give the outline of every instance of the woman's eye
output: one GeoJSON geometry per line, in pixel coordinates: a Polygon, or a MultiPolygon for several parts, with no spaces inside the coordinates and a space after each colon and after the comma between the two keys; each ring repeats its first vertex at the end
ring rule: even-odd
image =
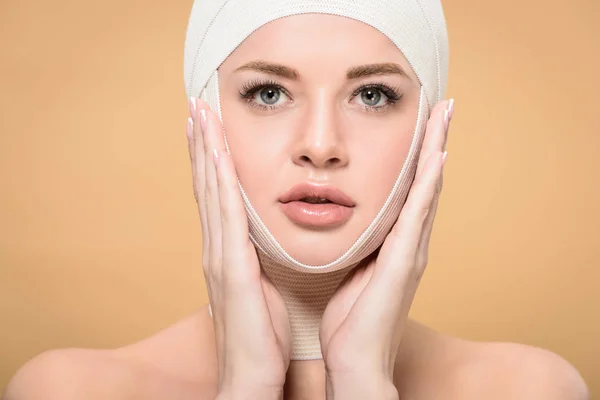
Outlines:
{"type": "Polygon", "coordinates": [[[386,104],[386,100],[389,98],[377,88],[366,88],[361,90],[360,95],[360,99],[365,106],[370,107],[378,107],[382,106],[386,104]],[[380,102],[383,98],[383,104],[380,104],[380,102]]]}
{"type": "Polygon", "coordinates": [[[395,105],[399,101],[402,96],[399,88],[394,88],[382,83],[373,83],[373,84],[362,86],[355,90],[352,94],[352,99],[358,98],[359,104],[363,107],[365,111],[383,111],[395,105]]]}
{"type": "Polygon", "coordinates": [[[267,106],[275,106],[281,98],[286,96],[282,91],[282,90],[276,87],[270,86],[266,86],[256,91],[253,96],[253,100],[259,104],[267,106]]]}
{"type": "MultiPolygon", "coordinates": [[[[292,100],[286,89],[274,82],[265,82],[257,81],[247,83],[241,88],[240,95],[247,102],[249,106],[257,108],[265,111],[274,110],[284,106],[292,100]]],[[[352,93],[351,98],[359,98],[359,104],[367,111],[382,111],[393,105],[399,100],[401,96],[397,94],[400,89],[391,88],[383,84],[372,84],[367,86],[363,86],[357,89],[352,93]]]]}

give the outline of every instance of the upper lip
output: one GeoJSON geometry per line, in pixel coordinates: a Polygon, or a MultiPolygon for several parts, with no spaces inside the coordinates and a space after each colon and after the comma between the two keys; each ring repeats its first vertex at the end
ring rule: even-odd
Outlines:
{"type": "Polygon", "coordinates": [[[287,203],[293,201],[298,201],[307,198],[321,198],[329,200],[330,202],[349,207],[354,207],[355,205],[354,201],[347,195],[339,189],[331,185],[318,185],[313,183],[305,182],[306,183],[301,183],[294,186],[278,198],[281,203],[287,203]]]}

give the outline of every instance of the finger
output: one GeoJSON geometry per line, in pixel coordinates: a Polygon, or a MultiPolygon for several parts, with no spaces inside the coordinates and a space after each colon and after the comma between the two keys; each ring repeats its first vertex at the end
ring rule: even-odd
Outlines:
{"type": "MultiPolygon", "coordinates": [[[[430,210],[431,210],[424,223],[423,229],[420,240],[419,247],[417,254],[417,264],[424,268],[428,263],[429,244],[432,232],[434,220],[436,216],[442,189],[443,189],[443,167],[438,180],[436,191],[430,210]]],[[[452,117],[454,100],[450,99],[447,103],[447,108],[444,113],[444,130],[443,135],[444,139],[439,150],[445,152],[448,135],[449,125],[452,117]]],[[[422,273],[417,276],[417,280],[420,280],[422,273]]],[[[435,145],[439,145],[439,143],[435,143],[435,145]]]]}
{"type": "Polygon", "coordinates": [[[217,150],[218,152],[223,151],[227,151],[225,140],[224,128],[217,114],[214,112],[212,110],[204,100],[200,100],[201,107],[206,110],[206,117],[210,124],[209,135],[205,139],[210,147],[217,150]]]}
{"type": "Polygon", "coordinates": [[[205,175],[205,191],[204,195],[205,199],[208,226],[209,242],[209,258],[208,263],[210,266],[211,272],[215,278],[220,277],[222,272],[221,267],[222,262],[221,225],[221,220],[218,189],[215,166],[212,153],[214,148],[214,128],[212,119],[209,118],[210,110],[207,104],[202,101],[198,101],[199,115],[199,119],[202,130],[203,156],[205,175]]]}
{"type": "MultiPolygon", "coordinates": [[[[204,250],[204,241],[208,239],[206,223],[206,214],[203,196],[199,196],[199,193],[204,193],[204,183],[200,176],[204,174],[203,152],[202,151],[200,165],[198,165],[198,157],[196,153],[197,140],[195,131],[196,127],[191,116],[189,117],[186,126],[186,132],[188,136],[188,148],[191,164],[194,195],[198,208],[201,221],[203,246],[204,250]]],[[[198,144],[202,147],[201,143],[198,144]]]]}
{"type": "Polygon", "coordinates": [[[206,184],[204,143],[200,120],[199,99],[194,98],[190,98],[190,113],[191,117],[188,120],[188,133],[190,157],[192,162],[192,171],[194,186],[194,194],[198,207],[201,221],[202,235],[202,263],[205,282],[209,296],[209,312],[214,325],[217,341],[219,342],[222,336],[221,331],[220,316],[218,313],[220,302],[219,293],[213,291],[214,272],[210,267],[210,238],[208,226],[206,202],[206,184]],[[213,309],[217,310],[217,315],[214,315],[213,309]],[[213,307],[214,303],[218,307],[213,307]]]}
{"type": "Polygon", "coordinates": [[[446,125],[445,129],[444,142],[442,148],[442,152],[446,151],[447,147],[447,143],[448,137],[449,126],[453,116],[454,110],[454,100],[452,97],[448,102],[447,110],[448,110],[446,125]]]}
{"type": "Polygon", "coordinates": [[[410,284],[415,272],[416,255],[419,247],[419,243],[425,220],[429,214],[436,188],[436,184],[439,177],[442,161],[442,153],[438,152],[433,154],[428,160],[422,174],[416,178],[410,190],[407,201],[396,223],[384,242],[377,258],[375,270],[368,286],[372,286],[377,294],[375,299],[389,303],[410,284]]]}
{"type": "MultiPolygon", "coordinates": [[[[269,313],[260,279],[261,271],[254,248],[249,240],[247,220],[238,185],[233,162],[227,151],[222,150],[215,153],[215,160],[221,212],[222,240],[222,247],[226,250],[223,255],[223,266],[222,279],[223,287],[227,292],[227,331],[234,335],[236,342],[240,341],[238,334],[249,327],[261,327],[270,326],[269,313]]],[[[246,344],[252,348],[255,338],[250,335],[246,339],[252,342],[246,344]]]]}
{"type": "Polygon", "coordinates": [[[260,277],[260,269],[257,264],[253,268],[254,259],[249,252],[253,247],[249,239],[247,218],[232,158],[225,150],[219,150],[215,152],[215,157],[221,214],[222,238],[223,249],[228,249],[224,253],[223,258],[224,264],[228,266],[223,275],[230,274],[243,280],[247,280],[249,272],[253,274],[256,283],[260,277]]]}
{"type": "Polygon", "coordinates": [[[438,151],[430,156],[423,171],[415,180],[412,185],[406,202],[393,228],[381,249],[377,262],[382,262],[386,265],[394,264],[395,265],[409,263],[414,260],[425,221],[431,210],[431,205],[437,189],[437,183],[441,174],[442,158],[442,153],[438,151]]]}
{"type": "Polygon", "coordinates": [[[231,335],[231,342],[235,341],[252,349],[256,339],[252,334],[239,336],[239,334],[249,327],[258,328],[261,335],[269,333],[263,331],[265,327],[270,327],[271,323],[260,278],[261,272],[254,248],[249,240],[247,219],[238,184],[234,165],[230,155],[223,149],[219,150],[215,149],[213,159],[216,169],[221,220],[222,246],[224,250],[222,279],[223,287],[227,290],[226,319],[225,335],[231,335]]]}
{"type": "MultiPolygon", "coordinates": [[[[224,314],[224,294],[221,286],[222,278],[222,264],[220,213],[215,169],[208,139],[211,133],[210,121],[205,120],[204,116],[209,108],[207,104],[201,99],[197,99],[195,124],[196,130],[196,144],[195,153],[197,158],[198,176],[198,186],[204,188],[199,194],[200,202],[203,206],[206,224],[206,246],[203,250],[204,272],[212,310],[215,333],[218,348],[222,349],[224,345],[224,331],[225,327],[223,322],[224,314]]],[[[224,363],[223,359],[219,356],[219,363],[224,363]]]]}
{"type": "Polygon", "coordinates": [[[195,196],[198,206],[201,221],[202,237],[202,248],[203,266],[205,269],[208,265],[210,236],[208,228],[207,213],[205,198],[206,183],[203,136],[201,128],[198,99],[190,98],[190,107],[192,131],[192,140],[190,140],[190,152],[192,160],[192,165],[194,188],[195,196]]]}
{"type": "Polygon", "coordinates": [[[441,153],[437,151],[427,160],[424,171],[417,177],[410,190],[407,201],[394,227],[384,242],[379,253],[372,276],[360,297],[351,311],[362,319],[361,329],[365,335],[376,334],[375,330],[388,329],[395,330],[401,313],[406,310],[407,304],[413,301],[411,297],[414,290],[414,279],[416,256],[424,222],[428,214],[436,188],[436,182],[439,177],[442,162],[441,153]]]}
{"type": "Polygon", "coordinates": [[[196,186],[196,177],[195,156],[194,151],[195,145],[194,140],[194,125],[192,117],[188,117],[186,125],[186,134],[188,141],[188,148],[192,175],[193,187],[193,192],[196,202],[198,202],[196,186]]]}
{"type": "MultiPolygon", "coordinates": [[[[438,182],[430,210],[424,223],[417,253],[417,264],[423,268],[428,264],[429,246],[434,223],[437,213],[443,185],[443,175],[444,171],[442,166],[438,182]]],[[[416,280],[420,280],[420,275],[416,280]]]]}
{"type": "Polygon", "coordinates": [[[432,154],[437,151],[445,151],[446,133],[447,122],[449,114],[446,112],[451,101],[444,101],[438,103],[433,109],[427,124],[425,137],[420,152],[416,175],[419,175],[425,167],[425,163],[432,154]]]}
{"type": "MultiPolygon", "coordinates": [[[[416,253],[424,223],[438,187],[440,180],[443,150],[448,124],[448,107],[452,101],[445,101],[437,103],[427,124],[427,130],[424,142],[422,146],[415,178],[409,192],[408,197],[399,217],[390,234],[399,236],[403,243],[408,244],[403,249],[412,249],[416,253]],[[407,234],[412,236],[404,237],[403,229],[408,229],[407,234]],[[418,229],[418,235],[415,234],[418,229]]],[[[412,257],[412,253],[406,256],[412,257]]]]}
{"type": "Polygon", "coordinates": [[[432,202],[429,214],[425,220],[417,252],[417,259],[416,263],[417,267],[421,271],[416,271],[415,281],[418,283],[422,277],[424,268],[428,265],[429,257],[429,246],[432,233],[433,227],[439,204],[439,200],[442,193],[438,190],[432,202]]]}

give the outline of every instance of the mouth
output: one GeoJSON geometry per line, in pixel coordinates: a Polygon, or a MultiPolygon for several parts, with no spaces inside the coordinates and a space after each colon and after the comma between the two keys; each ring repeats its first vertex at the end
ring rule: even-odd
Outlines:
{"type": "Polygon", "coordinates": [[[311,204],[325,204],[332,203],[331,201],[325,198],[309,197],[305,197],[299,200],[300,201],[305,202],[311,204]]]}
{"type": "Polygon", "coordinates": [[[280,197],[279,201],[284,204],[295,201],[299,201],[311,204],[337,204],[346,207],[354,207],[355,203],[351,198],[342,191],[334,186],[330,185],[318,185],[310,183],[302,183],[294,186],[280,197]]]}
{"type": "Polygon", "coordinates": [[[279,198],[281,208],[283,212],[293,223],[306,228],[330,228],[340,226],[349,220],[353,213],[353,209],[356,204],[350,197],[340,190],[333,186],[329,185],[318,185],[310,183],[303,183],[294,186],[279,198]]]}

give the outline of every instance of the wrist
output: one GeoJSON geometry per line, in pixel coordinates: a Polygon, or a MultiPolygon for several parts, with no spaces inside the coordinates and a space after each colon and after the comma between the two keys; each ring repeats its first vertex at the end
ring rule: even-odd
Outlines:
{"type": "Polygon", "coordinates": [[[399,394],[392,380],[382,375],[377,376],[373,375],[362,374],[352,375],[349,374],[344,376],[327,376],[326,383],[326,396],[327,400],[361,400],[365,399],[388,400],[399,400],[399,394]]]}
{"type": "Polygon", "coordinates": [[[241,363],[237,363],[239,368],[228,369],[220,381],[217,400],[282,400],[283,396],[285,380],[285,374],[281,375],[270,369],[263,369],[256,367],[240,367],[241,363]]]}
{"type": "Polygon", "coordinates": [[[216,400],[283,400],[283,387],[279,390],[259,387],[230,387],[226,388],[222,388],[217,395],[216,400]]]}

